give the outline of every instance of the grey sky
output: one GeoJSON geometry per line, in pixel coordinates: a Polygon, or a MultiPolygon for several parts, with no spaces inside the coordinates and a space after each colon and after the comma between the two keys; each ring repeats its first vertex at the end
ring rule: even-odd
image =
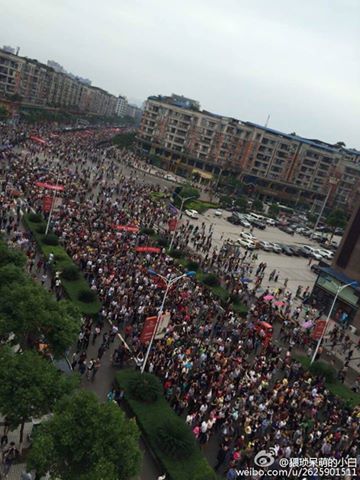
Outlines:
{"type": "Polygon", "coordinates": [[[125,94],[131,99],[144,100],[148,95],[178,93],[199,100],[204,109],[263,124],[271,113],[269,127],[331,142],[345,141],[348,147],[360,148],[359,122],[360,114],[360,0],[102,0],[0,0],[0,43],[21,47],[20,54],[44,61],[53,58],[74,74],[90,78],[97,85],[116,95],[125,94]]]}

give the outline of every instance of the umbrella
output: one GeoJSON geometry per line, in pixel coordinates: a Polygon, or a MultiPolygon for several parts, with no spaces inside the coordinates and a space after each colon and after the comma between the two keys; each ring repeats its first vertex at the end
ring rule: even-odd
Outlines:
{"type": "Polygon", "coordinates": [[[275,296],[271,295],[267,294],[269,295],[264,296],[264,298],[262,298],[266,301],[269,301],[273,299],[274,297],[275,296]]]}
{"type": "Polygon", "coordinates": [[[239,280],[243,283],[250,283],[252,280],[248,278],[242,278],[239,280]]]}
{"type": "Polygon", "coordinates": [[[301,326],[303,327],[301,328],[307,329],[311,328],[313,325],[313,324],[312,320],[311,320],[304,322],[301,326]]]}
{"type": "Polygon", "coordinates": [[[282,301],[276,301],[274,304],[275,306],[280,307],[284,306],[286,304],[282,301]]]}

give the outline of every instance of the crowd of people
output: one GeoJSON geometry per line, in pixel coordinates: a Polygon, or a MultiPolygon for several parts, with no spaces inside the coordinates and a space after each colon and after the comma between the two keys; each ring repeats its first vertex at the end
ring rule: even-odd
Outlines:
{"type": "MultiPolygon", "coordinates": [[[[274,288],[261,286],[268,274],[266,263],[257,261],[256,254],[240,251],[225,243],[220,249],[213,246],[212,227],[194,227],[184,218],[175,237],[174,248],[185,252],[207,272],[215,272],[232,295],[237,297],[249,308],[246,316],[237,315],[228,303],[220,303],[209,290],[193,279],[184,279],[170,290],[165,307],[172,317],[164,337],[154,343],[146,369],[162,379],[166,398],[177,413],[182,415],[201,446],[213,441],[219,445],[214,468],[230,480],[237,478],[236,469],[253,466],[255,454],[262,450],[275,449],[276,459],[272,469],[277,468],[281,457],[336,458],[357,458],[359,466],[360,410],[347,408],[329,393],[322,378],[311,376],[291,354],[296,347],[313,349],[311,335],[299,323],[300,314],[307,321],[316,318],[317,312],[306,305],[308,291],[298,291],[296,296],[287,290],[285,283],[274,288]],[[274,327],[281,322],[278,341],[263,342],[262,321],[274,327]]],[[[85,317],[71,365],[91,381],[101,374],[101,357],[115,343],[114,360],[121,365],[130,357],[136,360],[144,358],[146,346],[141,341],[141,333],[146,317],[157,314],[164,292],[164,284],[155,280],[148,270],[157,272],[169,280],[179,274],[178,265],[163,247],[159,253],[138,253],[135,247],[152,245],[154,241],[149,229],[169,238],[168,223],[173,214],[166,202],[155,202],[150,194],[161,187],[148,184],[135,167],[128,171],[128,166],[140,166],[141,160],[131,151],[98,146],[112,135],[105,129],[92,132],[71,132],[53,135],[44,129],[40,132],[46,143],[24,140],[17,148],[7,149],[0,153],[1,190],[0,197],[0,225],[13,241],[26,250],[29,260],[29,270],[36,278],[36,269],[46,276],[49,259],[35,263],[35,245],[28,233],[21,228],[21,211],[41,211],[43,194],[36,182],[60,183],[64,188],[60,204],[54,212],[51,227],[101,300],[102,308],[97,319],[85,317]],[[87,356],[89,343],[99,345],[97,358],[87,356]],[[117,227],[123,225],[139,226],[139,233],[120,231],[117,227]],[[117,340],[117,332],[122,332],[126,345],[117,340]]],[[[52,284],[59,294],[61,283],[54,277],[52,284]]]]}

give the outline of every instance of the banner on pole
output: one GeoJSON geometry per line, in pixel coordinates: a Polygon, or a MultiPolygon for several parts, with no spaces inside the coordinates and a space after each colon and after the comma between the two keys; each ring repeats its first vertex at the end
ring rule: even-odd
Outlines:
{"type": "Polygon", "coordinates": [[[177,227],[177,223],[178,223],[176,218],[171,218],[168,222],[168,227],[169,231],[175,231],[177,227]]]}
{"type": "Polygon", "coordinates": [[[45,140],[39,137],[33,135],[29,137],[32,141],[37,142],[35,143],[43,144],[43,145],[47,143],[45,140]]]}
{"type": "Polygon", "coordinates": [[[53,201],[53,199],[51,196],[45,195],[43,198],[43,212],[45,213],[49,213],[51,210],[52,205],[53,201]]]}
{"type": "Polygon", "coordinates": [[[316,323],[315,327],[313,330],[311,335],[312,339],[318,341],[321,337],[323,334],[326,327],[326,320],[318,320],[316,323]]]}
{"type": "Polygon", "coordinates": [[[144,326],[140,336],[140,342],[144,344],[148,343],[151,339],[154,331],[156,327],[157,317],[158,316],[153,316],[151,317],[147,317],[145,320],[144,326]]]}
{"type": "Polygon", "coordinates": [[[170,312],[164,312],[166,313],[162,315],[160,320],[159,321],[155,337],[156,340],[164,338],[165,335],[170,321],[171,316],[170,312]]]}
{"type": "Polygon", "coordinates": [[[139,232],[139,228],[137,226],[131,225],[113,225],[113,228],[119,231],[125,231],[134,233],[138,233],[139,232]]]}

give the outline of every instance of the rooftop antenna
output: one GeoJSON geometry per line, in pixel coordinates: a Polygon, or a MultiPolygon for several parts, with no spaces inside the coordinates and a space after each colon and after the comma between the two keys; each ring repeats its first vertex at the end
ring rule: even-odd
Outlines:
{"type": "Polygon", "coordinates": [[[270,113],[267,117],[267,118],[265,125],[265,129],[266,127],[267,129],[268,125],[270,118],[270,113]]]}

